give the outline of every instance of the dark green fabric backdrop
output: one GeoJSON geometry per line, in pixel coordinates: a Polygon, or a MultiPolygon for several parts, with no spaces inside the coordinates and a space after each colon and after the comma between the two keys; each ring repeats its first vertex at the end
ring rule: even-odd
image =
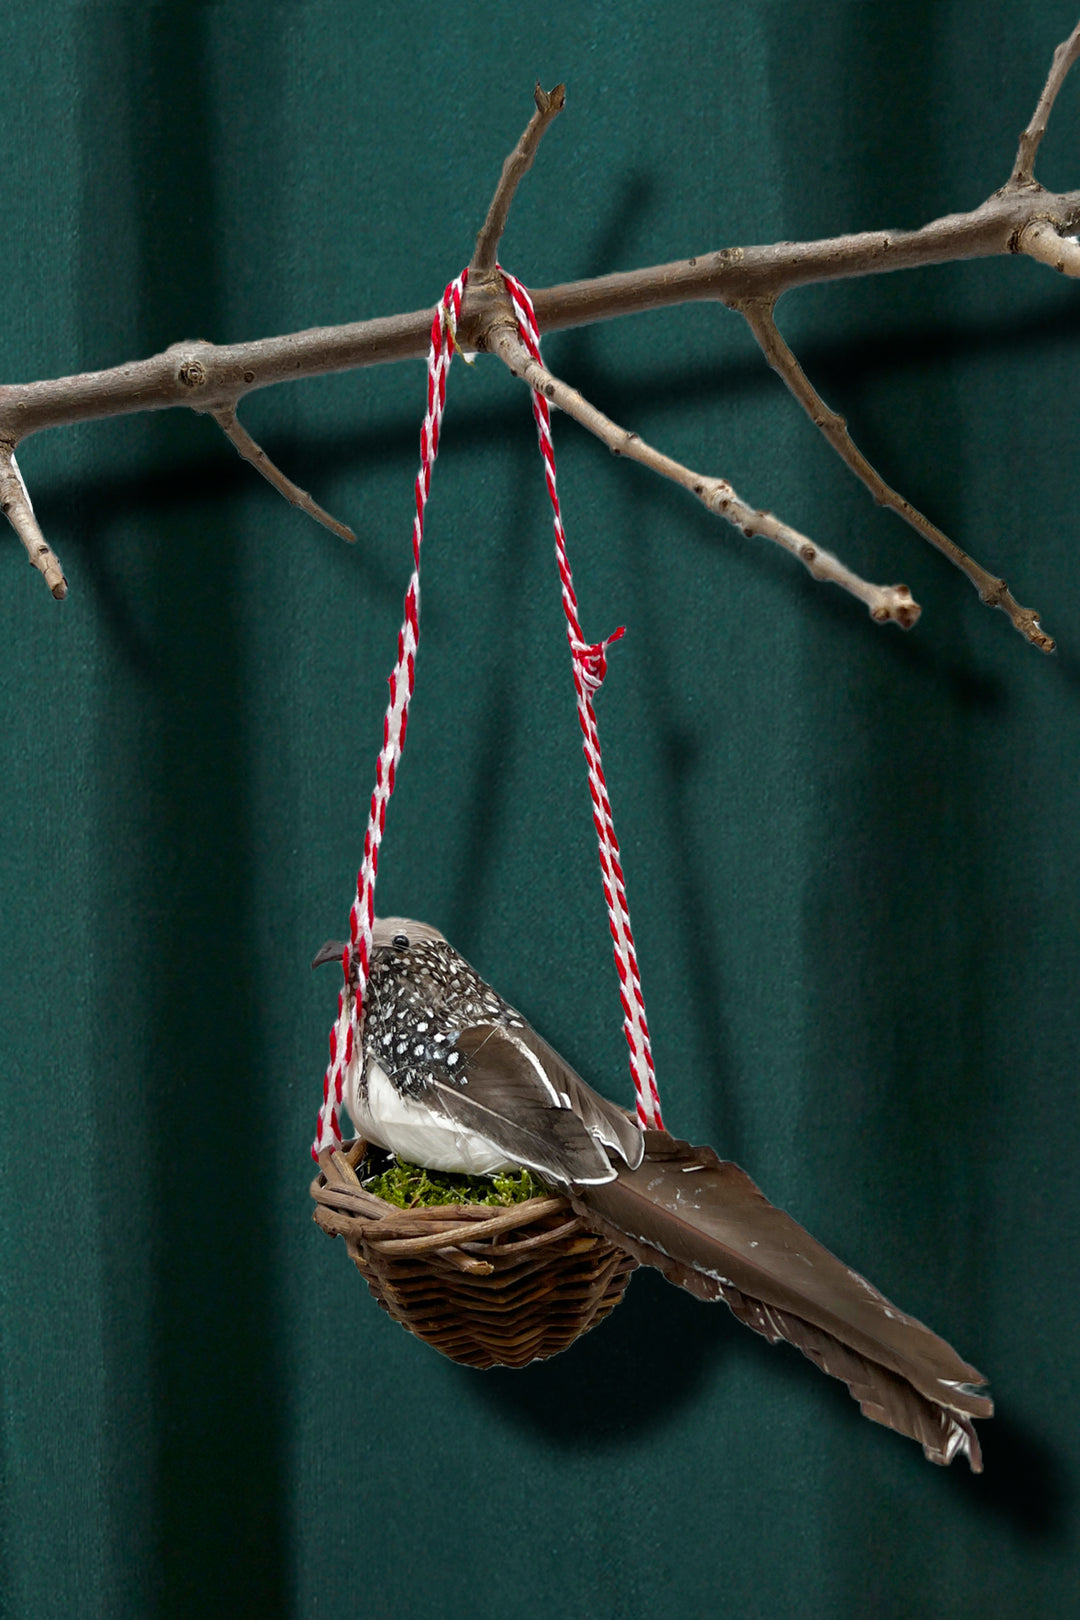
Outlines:
{"type": "MultiPolygon", "coordinates": [[[[1080,564],[1076,486],[1080,290],[1027,260],[999,260],[799,292],[779,311],[808,368],[889,478],[1041,610],[1061,652],[1043,659],[838,465],[726,310],[700,305],[550,337],[548,360],[618,418],[789,519],[876,580],[907,579],[926,612],[913,635],[874,627],[860,607],[557,421],[560,476],[587,635],[628,624],[601,701],[601,720],[668,1123],[742,1162],[775,1200],[988,1372],[1001,1415],[984,1429],[986,1475],[936,1470],[797,1356],[644,1274],[611,1321],[564,1358],[520,1373],[477,1374],[440,1359],[382,1317],[343,1254],[310,1223],[308,1151],[337,986],[306,964],[349,907],[404,584],[424,371],[416,363],[278,388],[248,402],[246,421],[292,474],[359,532],[351,550],[282,503],[204,420],[170,412],[46,434],[27,443],[21,463],[72,588],[58,607],[9,535],[0,548],[2,1020],[0,1231],[4,1613],[14,1616],[577,1616],[1061,1616],[1079,1612],[1077,1271],[1080,564]]],[[[502,159],[528,116],[533,79],[568,81],[568,101],[518,199],[501,258],[534,286],[748,242],[917,223],[978,202],[1005,179],[1055,46],[1076,21],[1071,3],[554,4],[522,8],[478,5],[43,6],[0,22],[5,77],[0,377],[15,382],[138,358],[185,336],[233,340],[428,305],[467,259],[502,159]]],[[[430,514],[418,696],[384,850],[380,907],[435,921],[595,1084],[625,1100],[628,1083],[538,457],[526,397],[493,361],[455,370],[430,514]]],[[[1047,184],[1080,187],[1080,82],[1056,110],[1040,169],[1047,184]]]]}

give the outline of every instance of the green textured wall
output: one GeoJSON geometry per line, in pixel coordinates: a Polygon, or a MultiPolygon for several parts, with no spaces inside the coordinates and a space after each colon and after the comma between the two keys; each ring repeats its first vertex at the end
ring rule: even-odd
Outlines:
{"type": "MultiPolygon", "coordinates": [[[[550,338],[547,359],[618,418],[811,533],[873,579],[907,580],[926,611],[913,635],[873,627],[863,610],[557,421],[561,483],[587,635],[627,623],[600,709],[668,1123],[742,1162],[771,1196],[989,1373],[1001,1416],[984,1428],[986,1475],[936,1471],[804,1362],[646,1274],[618,1314],[570,1354],[522,1373],[477,1374],[444,1362],[389,1323],[309,1214],[307,1158],[336,987],[306,964],[347,913],[404,585],[423,373],[418,363],[297,384],[252,398],[246,421],[293,475],[359,532],[351,550],[284,505],[202,420],[170,412],[40,435],[20,459],[72,589],[58,607],[9,536],[0,547],[2,1086],[0,1121],[1,1607],[13,1617],[500,1615],[519,1611],[576,1617],[1072,1615],[1080,1602],[1077,1283],[1080,557],[1076,495],[1078,290],[1028,261],[1000,259],[794,293],[780,312],[806,364],[888,477],[1041,610],[1061,652],[1042,659],[896,519],[877,511],[790,402],[733,314],[698,305],[550,338]]],[[[0,21],[5,76],[0,377],[13,382],[111,364],[195,335],[225,341],[424,306],[462,266],[536,79],[568,81],[568,102],[519,197],[501,258],[534,285],[750,242],[904,225],[976,203],[1003,181],[1055,46],[1076,20],[1069,4],[591,3],[517,7],[58,5],[0,21]]],[[[430,515],[418,695],[385,845],[379,905],[436,922],[591,1080],[624,1099],[628,1086],[540,473],[527,399],[493,361],[455,370],[430,515]]],[[[1080,84],[1070,83],[1055,114],[1040,171],[1049,185],[1080,186],[1080,84]]]]}

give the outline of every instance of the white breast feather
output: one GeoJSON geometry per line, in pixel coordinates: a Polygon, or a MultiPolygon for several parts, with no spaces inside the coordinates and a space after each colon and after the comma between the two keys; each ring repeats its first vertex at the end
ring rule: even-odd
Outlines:
{"type": "Polygon", "coordinates": [[[366,1098],[359,1095],[358,1075],[350,1075],[346,1099],[348,1111],[358,1134],[368,1141],[385,1148],[409,1162],[437,1170],[486,1175],[514,1167],[499,1148],[479,1134],[466,1132],[433,1114],[423,1101],[417,1101],[398,1092],[377,1061],[369,1065],[366,1098]]]}

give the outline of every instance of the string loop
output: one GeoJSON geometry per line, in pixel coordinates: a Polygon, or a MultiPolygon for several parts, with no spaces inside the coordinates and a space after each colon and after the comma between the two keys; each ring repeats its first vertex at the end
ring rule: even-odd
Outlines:
{"type": "MultiPolygon", "coordinates": [[[[329,1056],[312,1155],[341,1144],[341,1103],[348,1071],[361,1057],[364,994],[370,968],[379,849],[405,739],[419,640],[420,585],[419,573],[425,509],[438,448],[449,366],[457,348],[455,334],[468,274],[467,269],[447,287],[433,319],[428,359],[427,407],[420,433],[421,464],[416,477],[413,534],[413,570],[407,590],[395,665],[389,677],[390,692],[355,897],[350,912],[350,938],[342,955],[343,985],[338,997],[338,1015],[329,1037],[329,1056]]],[[[602,762],[593,698],[607,676],[607,648],[625,635],[622,625],[600,643],[586,643],[582,633],[557,492],[549,407],[543,395],[532,389],[533,408],[553,513],[556,556],[602,874],[639,1121],[643,1127],[662,1127],[652,1055],[619,850],[602,762]]],[[[512,300],[521,337],[533,358],[540,363],[539,333],[531,300],[524,286],[499,266],[512,300]]]]}

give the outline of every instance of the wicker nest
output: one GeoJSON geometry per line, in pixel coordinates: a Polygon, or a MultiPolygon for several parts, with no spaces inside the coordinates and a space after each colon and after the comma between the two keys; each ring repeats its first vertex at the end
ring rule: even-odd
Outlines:
{"type": "Polygon", "coordinates": [[[563,1196],[537,1197],[503,1209],[461,1204],[401,1210],[364,1190],[355,1172],[366,1146],[359,1140],[324,1158],[324,1169],[311,1185],[316,1221],[329,1235],[345,1237],[347,1249],[377,1301],[392,1318],[451,1359],[480,1369],[496,1365],[516,1367],[555,1355],[604,1318],[619,1304],[636,1263],[629,1255],[587,1230],[563,1196]]]}

